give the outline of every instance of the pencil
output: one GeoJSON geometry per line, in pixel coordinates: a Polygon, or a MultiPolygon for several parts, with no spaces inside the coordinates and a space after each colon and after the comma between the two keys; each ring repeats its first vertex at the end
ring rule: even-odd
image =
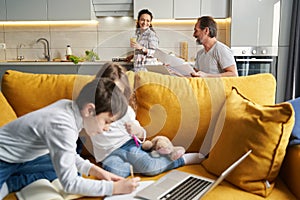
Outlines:
{"type": "Polygon", "coordinates": [[[130,167],[131,177],[134,178],[133,168],[131,164],[130,167]]]}

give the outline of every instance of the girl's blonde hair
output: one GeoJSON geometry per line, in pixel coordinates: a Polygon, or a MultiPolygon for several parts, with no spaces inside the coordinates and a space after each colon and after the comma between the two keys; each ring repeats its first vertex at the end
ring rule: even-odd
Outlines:
{"type": "Polygon", "coordinates": [[[114,81],[119,80],[122,85],[123,83],[124,89],[124,95],[127,99],[131,107],[132,105],[133,109],[135,109],[135,105],[132,90],[129,82],[128,77],[126,74],[126,69],[121,65],[117,63],[113,62],[108,62],[103,65],[103,66],[98,72],[96,75],[96,78],[108,78],[114,81]]]}

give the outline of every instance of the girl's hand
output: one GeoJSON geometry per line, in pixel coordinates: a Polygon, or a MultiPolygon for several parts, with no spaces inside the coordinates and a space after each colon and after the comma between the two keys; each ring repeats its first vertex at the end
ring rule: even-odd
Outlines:
{"type": "Polygon", "coordinates": [[[95,165],[93,165],[90,170],[89,174],[97,178],[98,179],[103,180],[116,181],[123,180],[124,178],[107,171],[95,165]]]}
{"type": "Polygon", "coordinates": [[[131,178],[120,180],[116,182],[114,182],[113,193],[114,194],[125,194],[133,192],[139,185],[140,177],[134,177],[136,178],[131,178]]]}
{"type": "Polygon", "coordinates": [[[126,129],[128,133],[132,135],[132,134],[137,136],[138,137],[142,137],[143,133],[143,128],[132,122],[127,122],[124,124],[126,129]]]}

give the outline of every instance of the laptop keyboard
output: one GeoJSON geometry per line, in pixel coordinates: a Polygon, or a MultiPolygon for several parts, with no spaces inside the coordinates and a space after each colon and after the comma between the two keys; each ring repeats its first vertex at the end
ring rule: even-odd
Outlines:
{"type": "Polygon", "coordinates": [[[162,197],[161,196],[160,200],[190,200],[194,198],[196,196],[203,190],[207,188],[212,182],[197,178],[193,177],[190,177],[184,181],[177,186],[162,197]]]}

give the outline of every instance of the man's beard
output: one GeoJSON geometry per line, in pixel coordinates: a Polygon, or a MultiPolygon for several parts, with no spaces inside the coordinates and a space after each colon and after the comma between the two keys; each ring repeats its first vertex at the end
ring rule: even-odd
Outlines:
{"type": "Polygon", "coordinates": [[[202,42],[198,39],[196,39],[196,44],[198,45],[202,45],[202,42]]]}

